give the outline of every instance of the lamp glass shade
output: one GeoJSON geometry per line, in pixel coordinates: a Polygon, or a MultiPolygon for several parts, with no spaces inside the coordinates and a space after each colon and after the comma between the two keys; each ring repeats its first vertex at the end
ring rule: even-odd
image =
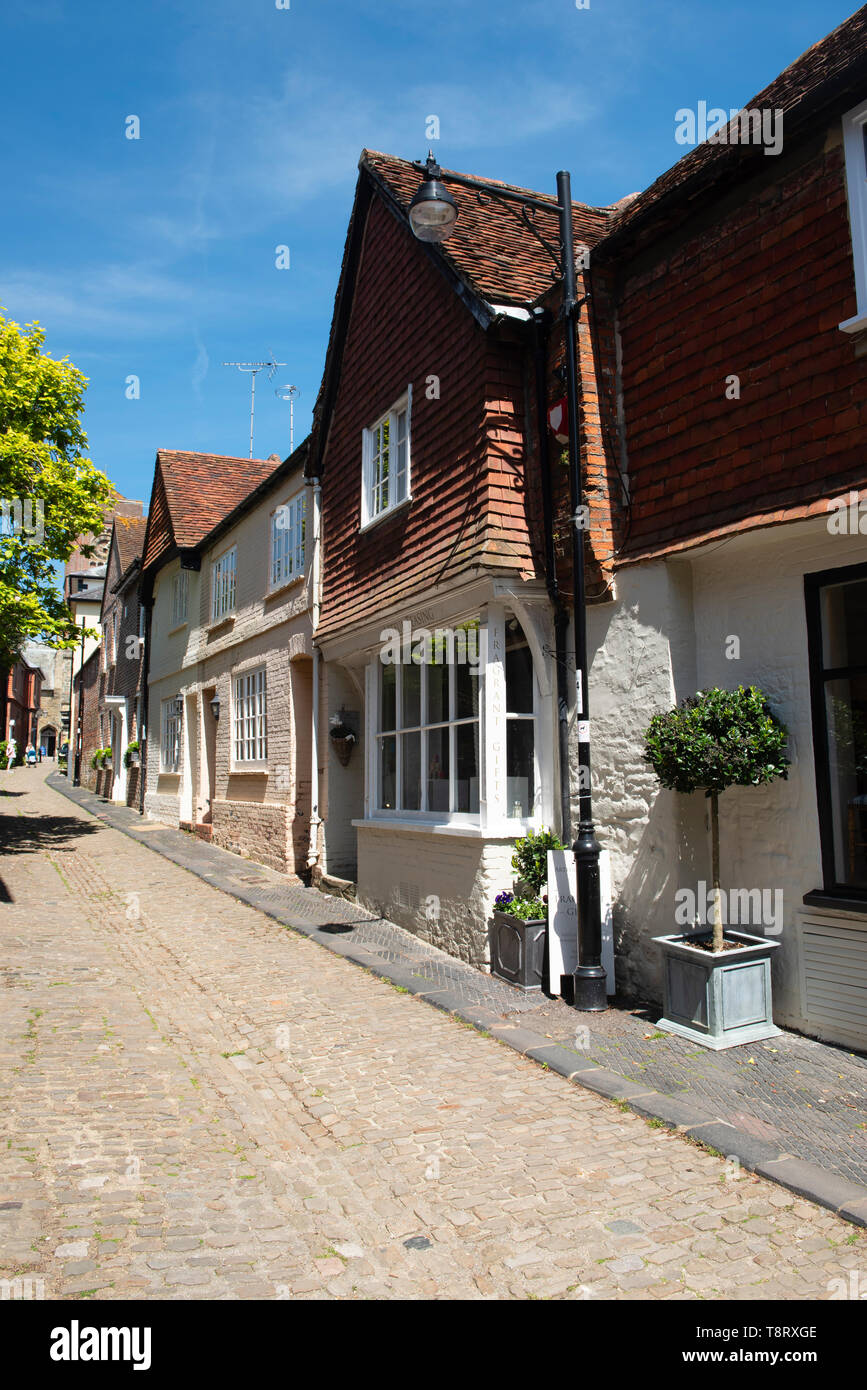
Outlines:
{"type": "Polygon", "coordinates": [[[412,199],[409,209],[409,220],[416,239],[427,242],[443,242],[450,236],[458,217],[458,209],[455,201],[447,189],[439,180],[426,178],[412,199]]]}

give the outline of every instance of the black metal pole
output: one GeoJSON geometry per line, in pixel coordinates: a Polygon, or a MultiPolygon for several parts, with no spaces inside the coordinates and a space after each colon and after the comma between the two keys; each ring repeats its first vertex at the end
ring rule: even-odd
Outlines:
{"type": "MultiPolygon", "coordinates": [[[[83,726],[82,711],[83,697],[83,674],[85,643],[85,638],[84,634],[85,624],[82,624],[80,680],[79,686],[75,741],[73,786],[80,787],[83,726]]],[[[72,682],[74,690],[74,673],[72,682]]]]}
{"type": "Polygon", "coordinates": [[[537,306],[532,313],[538,444],[539,449],[545,549],[546,585],[554,612],[556,681],[558,714],[558,748],[560,795],[560,832],[565,839],[571,839],[571,820],[568,719],[568,679],[566,665],[566,639],[568,628],[568,614],[561,597],[558,584],[553,534],[553,506],[551,473],[548,452],[546,376],[545,371],[550,314],[537,306]]]}
{"type": "Polygon", "coordinates": [[[578,379],[575,331],[576,285],[570,173],[561,170],[557,175],[563,281],[563,309],[568,420],[572,550],[577,725],[579,756],[579,829],[572,847],[575,859],[578,915],[578,965],[574,973],[574,1007],[580,1011],[603,1011],[607,1009],[606,974],[601,962],[601,909],[599,859],[600,851],[593,824],[590,767],[589,697],[583,522],[578,421],[578,379]]]}

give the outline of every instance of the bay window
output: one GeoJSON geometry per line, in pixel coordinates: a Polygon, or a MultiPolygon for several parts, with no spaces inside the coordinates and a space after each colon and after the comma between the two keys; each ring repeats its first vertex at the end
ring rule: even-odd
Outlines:
{"type": "Polygon", "coordinates": [[[476,619],[458,629],[438,629],[396,660],[376,661],[372,696],[375,701],[372,778],[374,815],[480,825],[484,805],[487,824],[529,820],[539,814],[541,802],[538,737],[538,687],[531,650],[518,619],[507,614],[504,631],[500,617],[501,640],[493,647],[497,668],[491,669],[491,655],[480,661],[478,651],[489,652],[487,640],[479,641],[480,623],[476,619]],[[486,678],[503,694],[490,696],[486,705],[483,693],[486,678]]]}
{"type": "Polygon", "coordinates": [[[377,728],[377,762],[378,810],[385,812],[401,812],[431,817],[479,817],[480,740],[479,665],[455,661],[449,643],[439,638],[430,643],[422,661],[413,660],[381,666],[377,728]]]}

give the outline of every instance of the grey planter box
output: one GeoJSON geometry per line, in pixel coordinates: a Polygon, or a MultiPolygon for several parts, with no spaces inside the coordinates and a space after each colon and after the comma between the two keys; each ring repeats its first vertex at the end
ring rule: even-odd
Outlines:
{"type": "Polygon", "coordinates": [[[773,1024],[770,956],[780,943],[726,928],[724,939],[744,943],[736,950],[728,950],[715,955],[690,944],[690,939],[711,940],[712,932],[696,933],[691,938],[682,934],[654,938],[663,950],[664,1015],[656,1027],[685,1037],[715,1051],[780,1035],[780,1030],[773,1024]]]}
{"type": "Polygon", "coordinates": [[[547,920],[522,920],[512,915],[494,910],[491,934],[491,968],[494,975],[509,982],[526,991],[541,990],[545,969],[545,954],[547,942],[547,920]]]}

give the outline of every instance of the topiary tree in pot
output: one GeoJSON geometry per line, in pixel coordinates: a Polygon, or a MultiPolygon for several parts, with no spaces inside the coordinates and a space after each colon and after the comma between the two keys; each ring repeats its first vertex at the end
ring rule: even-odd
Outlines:
{"type": "Polygon", "coordinates": [[[711,953],[700,985],[694,964],[702,952],[685,938],[658,937],[668,957],[665,976],[666,1018],[660,1025],[720,1048],[775,1033],[770,1012],[770,954],[775,944],[739,934],[726,943],[721,905],[719,838],[719,796],[731,786],[759,786],[788,775],[787,729],[771,711],[764,693],[755,686],[740,686],[732,692],[713,687],[686,699],[674,709],[654,716],[645,732],[645,758],[665,788],[688,794],[702,789],[710,801],[713,885],[711,953]],[[757,979],[749,982],[746,974],[737,978],[738,999],[734,980],[724,981],[713,960],[738,949],[741,965],[754,955],[757,979]],[[761,1011],[755,1000],[762,998],[766,1019],[740,1023],[736,1020],[761,1011]]]}
{"type": "Polygon", "coordinates": [[[714,898],[713,917],[713,950],[722,951],[724,939],[720,899],[719,862],[719,794],[732,786],[756,786],[787,777],[789,761],[785,753],[789,731],[771,712],[765,696],[758,688],[740,686],[734,691],[712,688],[688,698],[672,710],[654,716],[645,733],[645,760],[650,763],[664,788],[688,794],[703,789],[711,804],[712,868],[714,898]]]}

